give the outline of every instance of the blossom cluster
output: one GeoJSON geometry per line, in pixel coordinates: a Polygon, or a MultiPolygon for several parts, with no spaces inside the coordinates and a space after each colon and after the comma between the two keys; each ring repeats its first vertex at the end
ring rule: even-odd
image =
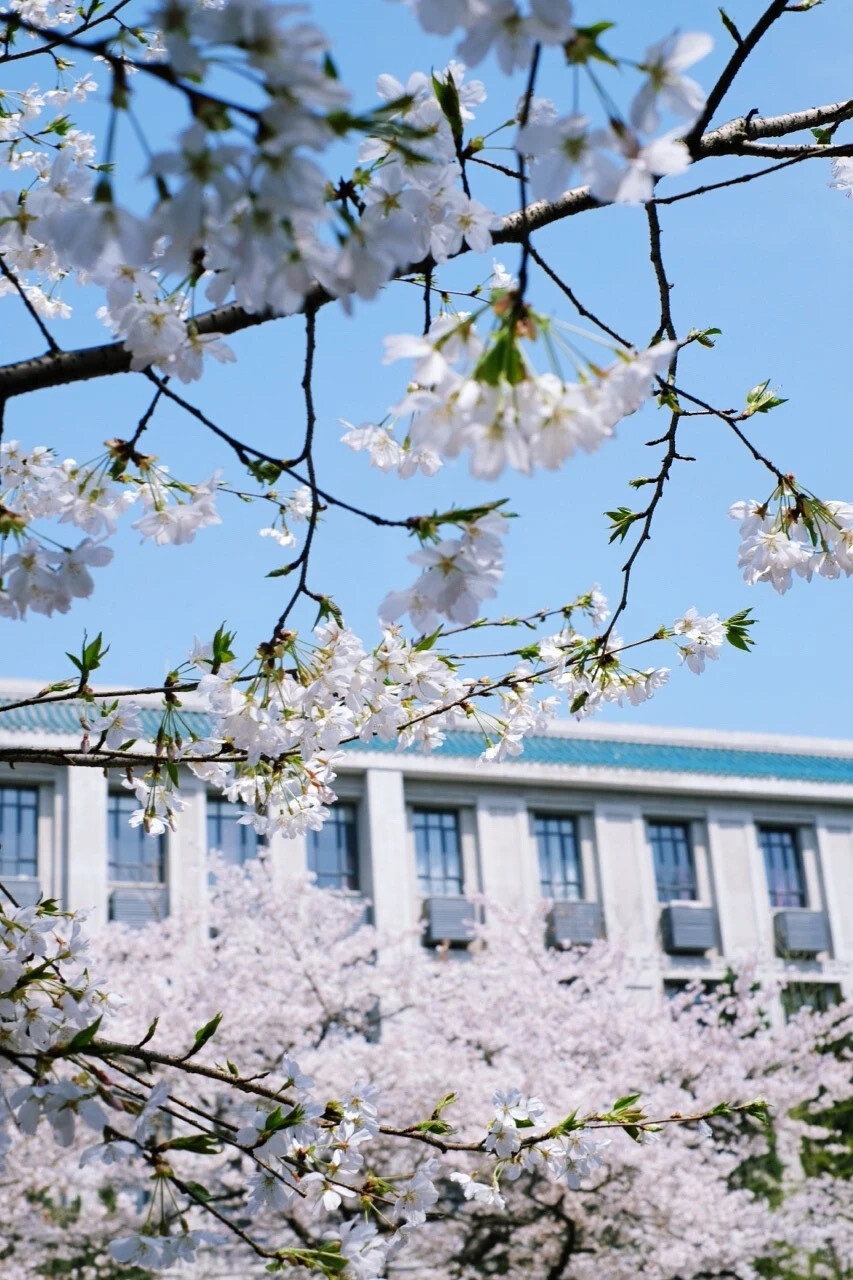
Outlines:
{"type": "MultiPolygon", "coordinates": [[[[533,0],[526,14],[511,0],[424,0],[413,8],[425,29],[446,34],[461,26],[460,58],[432,76],[416,71],[404,83],[388,73],[378,78],[379,107],[358,114],[333,67],[328,39],[316,25],[285,8],[232,0],[226,5],[165,4],[155,7],[144,26],[123,26],[112,39],[113,107],[121,112],[130,96],[129,76],[166,63],[174,92],[191,80],[204,95],[172,147],[151,153],[145,174],[157,196],[146,213],[117,204],[107,166],[95,166],[95,139],[53,112],[85,103],[99,87],[89,72],[69,83],[63,63],[56,89],[6,94],[0,154],[8,172],[34,174],[23,191],[0,192],[0,251],[14,276],[0,279],[0,292],[11,294],[17,280],[37,311],[48,317],[70,314],[58,290],[66,275],[99,285],[107,297],[100,313],[127,348],[134,370],[153,365],[187,383],[201,376],[205,358],[235,359],[220,333],[199,329],[194,319],[200,286],[213,306],[232,299],[249,312],[297,312],[317,284],[336,297],[372,299],[389,279],[427,259],[440,264],[464,248],[485,252],[502,220],[470,192],[461,137],[487,95],[481,81],[465,81],[465,71],[493,50],[505,73],[528,65],[535,45],[571,47],[578,35],[567,0],[533,0]],[[244,105],[217,97],[223,47],[238,53],[234,70],[264,85],[260,105],[244,105]],[[361,138],[352,179],[330,183],[320,157],[342,136],[361,138]],[[244,122],[254,125],[256,138],[248,142],[244,122]]],[[[704,93],[682,70],[709,52],[710,36],[688,32],[652,44],[638,66],[644,78],[625,122],[613,115],[605,128],[588,130],[586,116],[561,116],[555,103],[541,97],[519,105],[517,117],[524,120],[513,145],[531,161],[533,191],[555,198],[578,174],[600,200],[635,203],[649,198],[656,177],[682,172],[691,161],[681,136],[702,109],[704,93]],[[654,138],[661,106],[684,123],[654,138]]],[[[71,12],[30,1],[22,7],[37,22],[62,26],[71,12]]]]}
{"type": "Polygon", "coordinates": [[[821,501],[796,489],[790,481],[766,502],[741,501],[731,505],[729,516],[740,522],[741,541],[738,564],[747,583],[769,582],[777,592],[784,593],[791,587],[793,575],[809,580],[814,576],[832,579],[853,574],[853,504],[835,500],[821,501]]]}
{"type": "Polygon", "coordinates": [[[114,553],[105,540],[115,532],[122,513],[139,501],[144,512],[131,526],[158,545],[191,543],[200,528],[221,522],[215,506],[218,474],[195,486],[176,481],[154,458],[137,455],[138,475],[116,474],[115,458],[121,459],[122,442],[113,441],[106,456],[90,464],[78,464],[74,459],[61,460],[45,445],[25,450],[17,440],[0,444],[0,615],[24,619],[28,609],[41,614],[66,613],[74,598],[89,596],[95,587],[89,570],[110,563],[114,553]],[[73,549],[43,537],[31,526],[33,521],[52,520],[78,528],[89,534],[73,549]],[[16,549],[8,554],[6,548],[10,539],[16,549]]]}
{"type": "MultiPolygon", "coordinates": [[[[275,654],[265,650],[254,674],[239,671],[231,661],[216,660],[216,645],[197,645],[187,670],[198,679],[193,705],[209,714],[207,735],[201,739],[176,708],[168,704],[157,735],[158,753],[165,752],[171,766],[181,761],[205,782],[248,809],[240,819],[265,836],[278,831],[290,836],[321,827],[335,798],[334,783],[342,745],[350,741],[394,741],[400,750],[415,745],[428,751],[440,747],[448,730],[473,721],[484,737],[484,759],[499,760],[522,753],[525,737],[546,731],[564,699],[572,716],[583,719],[607,703],[641,705],[669,680],[666,667],[633,668],[622,661],[623,641],[615,632],[603,639],[578,632],[570,619],[576,610],[598,627],[608,616],[607,603],[597,587],[565,608],[563,629],[526,647],[507,676],[499,682],[460,674],[455,656],[436,647],[442,624],[424,644],[405,639],[399,627],[386,624],[379,645],[367,652],[358,638],[332,618],[317,628],[310,649],[293,636],[281,642],[275,654]],[[497,695],[499,711],[482,700],[497,695]]],[[[410,607],[420,624],[433,624],[442,609],[473,610],[487,557],[499,555],[500,515],[493,513],[467,526],[461,537],[425,550],[420,585],[385,603],[396,612],[410,607]]],[[[140,804],[129,820],[152,835],[162,834],[183,807],[176,771],[154,758],[149,773],[130,772],[123,784],[134,791],[140,804]]],[[[701,674],[707,659],[715,659],[734,622],[691,609],[669,627],[661,627],[652,639],[672,641],[688,669],[701,674]]],[[[93,695],[80,721],[99,749],[122,751],[141,733],[140,706],[125,698],[98,707],[93,695]]]]}
{"type": "MultiPolygon", "coordinates": [[[[488,310],[498,313],[498,322],[485,343],[476,328],[477,315],[443,313],[432,322],[428,335],[394,335],[385,340],[385,360],[414,359],[413,379],[403,399],[390,410],[393,419],[409,421],[403,442],[395,440],[389,428],[365,424],[341,437],[350,448],[368,451],[374,464],[386,471],[395,465],[402,476],[412,475],[417,464],[429,474],[436,468],[433,459],[468,453],[472,476],[494,481],[508,467],[528,475],[534,468],[557,469],[579,449],[594,452],[623,418],[637,411],[652,393],[654,378],[668,367],[678,344],[666,340],[641,352],[616,352],[617,359],[604,370],[589,364],[577,382],[568,382],[554,373],[536,374],[519,347],[511,292],[495,290],[488,310]]],[[[543,317],[524,316],[525,329],[534,335],[547,324],[543,317]]]]}

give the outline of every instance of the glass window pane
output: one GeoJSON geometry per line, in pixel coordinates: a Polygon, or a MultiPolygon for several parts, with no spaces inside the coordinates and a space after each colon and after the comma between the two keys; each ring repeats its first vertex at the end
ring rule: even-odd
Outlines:
{"type": "Polygon", "coordinates": [[[19,876],[35,878],[38,873],[38,851],[37,834],[38,812],[38,792],[36,788],[4,787],[0,788],[0,874],[9,877],[19,876]]]}
{"type": "Polygon", "coordinates": [[[462,894],[462,865],[457,813],[453,810],[431,810],[419,809],[414,811],[413,817],[419,890],[425,896],[462,894]]]}
{"type": "Polygon", "coordinates": [[[688,826],[684,823],[660,822],[649,822],[648,827],[648,837],[652,848],[658,898],[662,902],[697,899],[695,869],[688,826]]]}
{"type": "Polygon", "coordinates": [[[796,828],[759,827],[757,832],[764,859],[770,903],[774,907],[806,907],[806,892],[796,828]]]}
{"type": "Polygon", "coordinates": [[[308,839],[308,867],[316,876],[317,885],[324,888],[355,891],[359,890],[357,827],[356,806],[338,803],[332,806],[329,816],[320,831],[310,831],[308,839]]]}
{"type": "Polygon", "coordinates": [[[108,877],[111,882],[120,883],[165,884],[165,841],[163,836],[148,836],[142,826],[129,827],[129,816],[140,807],[135,795],[127,793],[110,793],[108,800],[108,877]]]}
{"type": "Polygon", "coordinates": [[[543,898],[576,900],[583,898],[583,887],[576,824],[576,820],[572,816],[534,815],[534,833],[537,845],[540,874],[540,889],[543,898]]]}
{"type": "Polygon", "coordinates": [[[207,853],[215,853],[232,865],[242,866],[247,860],[257,857],[260,842],[257,834],[251,826],[239,823],[238,819],[246,812],[247,807],[209,796],[206,803],[207,823],[207,853]]]}
{"type": "Polygon", "coordinates": [[[841,990],[837,984],[823,983],[796,983],[783,988],[781,995],[782,1005],[786,1020],[805,1006],[817,1012],[825,1012],[841,1001],[841,990]]]}

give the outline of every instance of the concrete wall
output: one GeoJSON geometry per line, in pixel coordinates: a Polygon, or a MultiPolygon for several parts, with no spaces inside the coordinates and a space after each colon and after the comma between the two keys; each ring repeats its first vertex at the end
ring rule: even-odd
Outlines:
{"type": "MultiPolygon", "coordinates": [[[[668,791],[656,778],[624,795],[580,784],[567,768],[554,779],[498,781],[484,769],[474,778],[445,760],[441,775],[432,764],[428,773],[403,759],[375,756],[342,775],[339,793],[357,806],[361,889],[372,905],[373,919],[382,932],[408,935],[411,947],[419,946],[421,912],[411,817],[413,806],[430,805],[458,810],[466,894],[479,894],[507,908],[539,902],[539,867],[532,817],[542,812],[573,815],[577,823],[586,898],[600,902],[607,936],[630,954],[638,992],[659,993],[663,981],[721,977],[728,963],[755,956],[765,975],[785,975],[785,962],[774,953],[773,920],[756,823],[789,823],[799,831],[809,906],[827,911],[833,943],[829,953],[792,966],[804,981],[836,984],[853,997],[853,804],[773,798],[759,792],[749,799],[737,788],[729,798],[686,789],[684,776],[668,791]],[[684,821],[690,828],[695,857],[699,900],[717,912],[718,945],[703,956],[669,956],[662,951],[659,928],[660,911],[646,826],[650,818],[684,821]]],[[[107,919],[107,780],[95,769],[60,770],[0,771],[0,784],[39,786],[39,872],[43,890],[72,906],[90,908],[96,925],[107,919]]],[[[168,837],[167,877],[172,912],[206,899],[205,785],[189,775],[182,790],[186,804],[177,833],[168,837]]],[[[275,876],[306,870],[306,840],[272,837],[269,855],[275,876]]]]}

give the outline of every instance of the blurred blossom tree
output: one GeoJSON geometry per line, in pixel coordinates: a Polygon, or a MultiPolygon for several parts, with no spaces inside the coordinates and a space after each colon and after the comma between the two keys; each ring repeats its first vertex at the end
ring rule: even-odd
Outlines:
{"type": "MultiPolygon", "coordinates": [[[[260,534],[291,553],[270,575],[285,588],[277,618],[242,651],[225,623],[161,681],[142,670],[132,689],[93,689],[109,643],[87,637],[37,694],[0,707],[69,702],[80,720],[80,748],[2,747],[0,761],[121,769],[139,804],[130,821],[155,836],[178,820],[182,768],[244,805],[258,833],[299,834],[327,817],[340,747],[375,737],[431,749],[461,720],[480,727],[487,759],[513,754],[562,707],[581,718],[607,702],[641,704],[669,675],[634,655],[661,643],[695,674],[724,647],[750,648],[750,610],[725,618],[690,606],[649,633],[623,640],[632,576],[670,481],[681,472],[683,420],[702,415],[739,440],[766,479],[761,500],[736,502],[744,579],[786,591],[793,579],[853,573],[853,505],[815,494],[753,443],[750,420],[784,404],[766,379],[723,408],[691,389],[688,367],[719,332],[677,324],[660,229],[668,206],[797,165],[831,158],[836,187],[853,193],[852,101],[725,118],[725,101],[772,29],[808,21],[816,0],[774,0],[743,30],[721,9],[726,62],[707,92],[687,72],[711,51],[711,34],[648,32],[648,46],[616,57],[612,25],[559,0],[408,0],[413,28],[448,38],[443,69],[378,78],[378,106],[359,106],[340,79],[328,40],[301,8],[258,0],[176,0],[152,9],[133,0],[68,7],[57,0],[9,0],[0,7],[0,58],[9,81],[0,98],[0,291],[9,321],[31,326],[33,353],[0,366],[0,614],[9,628],[31,613],[63,614],[92,592],[122,520],[157,545],[190,543],[237,503],[261,504],[260,534]],[[556,468],[611,441],[621,421],[647,404],[663,414],[652,473],[630,482],[638,498],[607,512],[612,539],[628,546],[615,607],[591,584],[525,618],[483,613],[499,589],[511,516],[501,495],[400,517],[364,507],[356,458],[350,488],[332,493],[317,482],[314,375],[323,309],[336,302],[350,314],[382,297],[392,280],[418,288],[424,304],[420,332],[388,335],[385,363],[406,362],[396,401],[359,426],[343,420],[343,443],[385,473],[429,476],[460,455],[480,481],[556,468]],[[642,342],[615,316],[594,315],[537,248],[536,231],[616,203],[638,206],[658,302],[642,342]],[[277,321],[302,331],[304,429],[272,454],[203,400],[205,366],[234,360],[227,336],[277,321]],[[334,589],[318,586],[311,566],[322,514],[340,511],[416,541],[414,581],[381,600],[379,635],[362,640],[346,627],[334,589]],[[92,425],[78,461],[60,455],[50,420],[41,443],[8,436],[20,397],[124,374],[147,382],[151,403],[106,443],[92,425]],[[181,480],[148,447],[168,402],[228,449],[236,475],[181,480]],[[74,284],[112,330],[111,342],[77,349],[60,343],[74,284]],[[467,73],[490,54],[496,60],[502,125],[483,134],[476,125],[487,88],[467,73]],[[147,137],[150,94],[179,130],[161,151],[147,137]],[[534,295],[545,277],[562,292],[571,321],[544,314],[534,295]],[[566,74],[556,100],[537,91],[545,64],[566,74]],[[190,692],[210,722],[201,738],[182,713],[190,692]],[[667,195],[665,180],[700,167],[695,186],[667,195]],[[127,184],[127,155],[147,155],[142,185],[127,184]],[[141,697],[160,709],[157,733],[144,734],[141,697]],[[714,158],[745,161],[736,175],[713,179],[714,158]],[[476,259],[513,245],[513,268],[476,259]],[[469,648],[471,631],[508,638],[469,648]]],[[[614,961],[591,959],[571,990],[553,980],[566,958],[537,959],[542,999],[528,1012],[497,946],[466,972],[491,993],[476,1009],[460,970],[414,966],[412,1005],[388,1017],[383,962],[328,972],[324,1021],[312,1003],[330,960],[319,944],[302,951],[311,912],[334,914],[330,899],[296,895],[282,962],[307,1003],[271,1018],[224,975],[259,957],[248,991],[264,991],[277,941],[250,912],[215,946],[217,969],[205,979],[176,934],[145,935],[156,949],[127,1042],[101,1037],[101,1019],[124,1018],[92,969],[80,919],[47,902],[0,915],[0,1051],[11,1123],[33,1139],[13,1150],[5,1195],[31,1185],[13,1213],[54,1216],[61,1247],[79,1231],[96,1244],[70,1275],[137,1274],[185,1261],[224,1235],[275,1272],[293,1266],[358,1277],[380,1275],[427,1215],[443,1214],[435,1234],[451,1271],[492,1265],[579,1273],[600,1263],[667,1275],[747,1274],[757,1254],[810,1256],[823,1229],[830,1268],[840,1251],[809,1183],[795,1190],[795,1156],[781,1158],[785,1219],[751,1194],[723,1191],[756,1144],[765,1104],[744,1098],[772,1073],[779,1136],[803,1136],[787,1112],[836,1068],[812,1049],[821,1025],[803,1018],[780,1038],[757,1022],[740,992],[734,1023],[712,1011],[689,1071],[684,1055],[700,1022],[695,1010],[655,1031],[600,978],[614,961]],[[73,1146],[76,1116],[103,1139],[65,1184],[42,1135],[73,1146]],[[447,1088],[459,1090],[461,1128],[495,1088],[495,1113],[481,1139],[452,1140],[447,1088]],[[421,1093],[402,1074],[405,1052],[456,1026],[459,1057],[422,1054],[421,1093]],[[218,983],[226,1014],[188,1035],[174,993],[194,1012],[218,983]],[[396,1125],[353,1074],[360,1060],[390,1090],[396,1125]],[[724,1150],[694,1149],[697,1123],[713,1114],[724,1150]],[[135,1225],[103,1255],[100,1233],[119,1212],[135,1225]],[[323,1079],[319,1097],[283,1053],[294,1047],[323,1079]],[[663,1147],[640,1151],[660,1122],[687,1126],[663,1147]],[[152,1047],[161,1010],[178,1038],[170,1051],[152,1047]],[[373,1047],[362,1023],[379,997],[383,1039],[373,1047]],[[509,1041],[531,1051],[523,1062],[503,1045],[508,1003],[517,1006],[509,1041]],[[410,1154],[453,1156],[452,1180],[410,1154]],[[605,1149],[599,1129],[620,1128],[638,1143],[605,1149]],[[574,1023],[582,1070],[557,1051],[574,1023]],[[96,1161],[121,1167],[98,1200],[96,1161]],[[330,1213],[329,1235],[303,1212],[307,1202],[330,1213]],[[548,1097],[550,1128],[537,1098],[513,1092],[514,1081],[548,1097]],[[603,1047],[616,1026],[622,1042],[615,1069],[603,1047]],[[697,1231],[713,1237],[718,1269],[712,1272],[697,1231]],[[129,1188],[154,1187],[139,1212],[129,1188]],[[139,1039],[138,1008],[147,1006],[152,1025],[139,1039]],[[80,1184],[79,1212],[59,1190],[80,1184]],[[447,1206],[474,1200],[471,1219],[447,1206]],[[548,1233],[563,1214],[561,1244],[548,1233]]],[[[338,941],[357,952],[363,931],[338,941]]]]}
{"type": "MultiPolygon", "coordinates": [[[[840,1168],[803,1174],[802,1154],[836,1138],[826,1113],[849,1095],[850,1057],[837,1049],[852,1027],[849,1005],[816,1014],[805,1008],[784,1026],[770,1025],[774,993],[755,984],[748,968],[710,994],[692,988],[652,1012],[628,988],[631,962],[605,943],[582,952],[543,950],[544,915],[507,916],[494,908],[468,963],[434,955],[363,926],[361,900],[296,881],[276,883],[257,860],[243,869],[220,867],[208,911],[138,930],[113,925],[96,941],[95,965],[116,991],[133,992],[145,971],[145,990],[113,1018],[110,1034],[132,1046],[158,1015],[158,1033],[116,1072],[105,1144],[84,1120],[62,1154],[36,1135],[13,1138],[1,1187],[7,1276],[71,1275],[86,1280],[126,1275],[113,1257],[138,1256],[141,1275],[161,1265],[166,1236],[137,1237],[145,1162],[156,1151],[167,1221],[177,1232],[185,1198],[196,1198],[261,1245],[283,1250],[298,1264],[301,1249],[319,1255],[343,1222],[347,1276],[405,1273],[470,1278],[485,1276],[653,1278],[850,1275],[850,1191],[840,1168]],[[156,1060],[144,1056],[160,1042],[192,1045],[197,1016],[228,1007],[210,1050],[163,1071],[161,1110],[137,1116],[156,1060]],[[650,1117],[712,1115],[661,1134],[640,1128],[641,1143],[600,1126],[571,1127],[629,1086],[645,1091],[604,1111],[642,1107],[650,1117]],[[266,1086],[288,1074],[299,1118],[267,1097],[234,1096],[226,1077],[232,1071],[266,1086]],[[730,1111],[719,1100],[752,1098],[758,1092],[773,1101],[770,1112],[730,1111]],[[182,1074],[216,1059],[226,1079],[182,1074]],[[393,1115],[410,1140],[377,1123],[377,1114],[393,1115]],[[217,1135],[207,1155],[189,1145],[206,1133],[217,1135]],[[365,1254],[346,1252],[365,1222],[365,1254]],[[525,1147],[522,1140],[551,1126],[552,1138],[525,1147]],[[486,1150],[465,1144],[488,1126],[486,1150]],[[341,1073],[358,1083],[342,1096],[341,1073]],[[561,1134],[552,1122],[576,1116],[561,1134]]],[[[192,1273],[208,1278],[263,1275],[267,1261],[226,1231],[221,1245],[201,1253],[192,1273]]],[[[88,1047],[79,1055],[88,1072],[110,1053],[88,1047]]],[[[152,1230],[160,1208],[158,1192],[146,1205],[152,1230]]]]}

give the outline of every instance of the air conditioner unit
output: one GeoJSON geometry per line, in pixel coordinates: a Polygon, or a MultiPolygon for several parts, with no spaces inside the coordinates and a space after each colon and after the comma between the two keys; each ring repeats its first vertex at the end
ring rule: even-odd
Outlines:
{"type": "MultiPolygon", "coordinates": [[[[33,905],[37,903],[41,893],[41,888],[39,880],[33,877],[3,877],[3,883],[20,907],[33,905]]],[[[6,906],[6,899],[0,893],[0,907],[6,906]]]]}
{"type": "Polygon", "coordinates": [[[671,903],[663,908],[661,915],[661,929],[664,951],[673,954],[694,954],[707,952],[716,945],[715,915],[712,908],[696,906],[688,903],[671,903]]]}
{"type": "Polygon", "coordinates": [[[547,942],[549,946],[564,946],[582,944],[590,944],[601,936],[601,914],[600,905],[595,901],[561,900],[554,902],[547,918],[547,942]]]}
{"type": "Polygon", "coordinates": [[[799,908],[779,910],[774,916],[774,930],[777,949],[783,955],[798,954],[815,955],[821,952],[829,951],[831,945],[828,919],[824,911],[799,908]]]}
{"type": "Polygon", "coordinates": [[[110,895],[109,914],[110,920],[133,927],[141,927],[149,923],[164,919],[168,914],[168,897],[166,888],[127,888],[114,890],[110,895]]]}
{"type": "Polygon", "coordinates": [[[434,896],[426,899],[424,903],[424,914],[425,918],[424,941],[426,945],[432,946],[447,942],[452,946],[464,946],[471,942],[475,936],[473,925],[475,917],[475,909],[472,903],[464,897],[454,896],[434,896]]]}

